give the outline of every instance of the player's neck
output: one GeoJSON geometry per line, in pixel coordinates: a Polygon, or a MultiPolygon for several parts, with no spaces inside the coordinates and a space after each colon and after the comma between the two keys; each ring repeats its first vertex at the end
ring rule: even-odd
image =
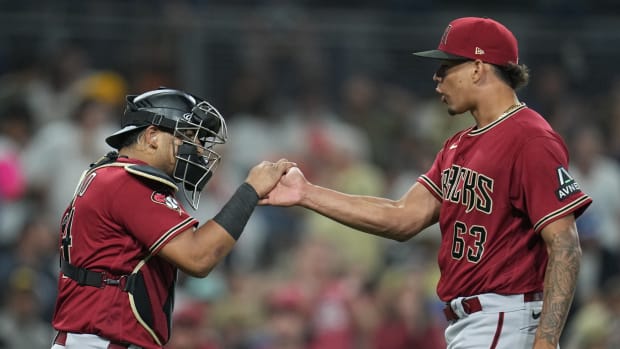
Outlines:
{"type": "Polygon", "coordinates": [[[130,147],[126,147],[119,150],[119,157],[125,157],[142,161],[150,165],[153,161],[152,156],[147,152],[139,150],[141,149],[136,149],[136,146],[128,146],[130,147]]]}
{"type": "Polygon", "coordinates": [[[497,95],[492,98],[487,97],[480,101],[477,106],[472,112],[478,128],[482,128],[499,119],[508,114],[517,107],[520,103],[516,95],[512,89],[508,92],[495,94],[497,95]]]}

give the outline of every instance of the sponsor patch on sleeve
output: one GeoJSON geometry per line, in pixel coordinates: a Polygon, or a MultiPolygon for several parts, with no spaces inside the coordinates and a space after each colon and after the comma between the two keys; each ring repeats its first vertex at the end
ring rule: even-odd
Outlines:
{"type": "Polygon", "coordinates": [[[559,200],[562,201],[574,194],[581,192],[579,185],[563,166],[557,167],[557,172],[559,187],[556,191],[556,195],[559,200]]]}
{"type": "Polygon", "coordinates": [[[169,208],[180,213],[184,210],[183,209],[176,199],[173,196],[162,193],[155,191],[154,191],[151,196],[151,200],[156,203],[164,205],[169,208]]]}

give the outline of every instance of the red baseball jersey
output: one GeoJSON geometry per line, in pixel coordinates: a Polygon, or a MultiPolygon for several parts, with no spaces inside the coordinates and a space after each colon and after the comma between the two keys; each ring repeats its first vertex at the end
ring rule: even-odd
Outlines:
{"type": "Polygon", "coordinates": [[[441,202],[439,221],[442,237],[438,259],[441,275],[437,288],[438,295],[444,302],[460,296],[469,296],[483,293],[516,294],[542,290],[547,258],[546,246],[539,233],[549,223],[569,214],[580,215],[592,201],[568,173],[568,151],[562,139],[538,113],[523,105],[483,128],[469,128],[458,133],[446,141],[429,171],[417,179],[441,202]]]}
{"type": "Polygon", "coordinates": [[[133,169],[127,165],[147,165],[141,162],[120,157],[117,163],[105,165],[87,174],[76,190],[75,199],[68,208],[63,219],[61,247],[62,263],[66,263],[65,258],[74,266],[115,276],[126,275],[135,272],[139,277],[134,279],[134,292],[128,292],[117,286],[107,285],[101,287],[81,286],[74,280],[61,273],[58,282],[59,291],[52,323],[56,329],[69,332],[95,334],[115,342],[131,343],[146,348],[161,348],[168,340],[177,268],[156,254],[176,235],[198,224],[174,198],[174,183],[164,184],[157,181],[157,177],[133,169]]]}

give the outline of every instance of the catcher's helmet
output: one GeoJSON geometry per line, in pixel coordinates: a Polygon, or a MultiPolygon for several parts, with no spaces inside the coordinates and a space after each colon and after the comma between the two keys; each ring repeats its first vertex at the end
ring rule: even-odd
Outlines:
{"type": "Polygon", "coordinates": [[[199,203],[200,193],[210,178],[221,156],[212,149],[215,144],[224,144],[227,140],[227,129],[225,121],[219,112],[210,104],[201,98],[179,90],[165,88],[161,88],[138,95],[127,95],[127,105],[121,119],[121,130],[106,138],[106,143],[118,150],[123,144],[124,138],[131,132],[153,125],[171,133],[182,141],[175,154],[176,160],[173,178],[182,184],[185,196],[189,203],[196,209],[199,203]]]}

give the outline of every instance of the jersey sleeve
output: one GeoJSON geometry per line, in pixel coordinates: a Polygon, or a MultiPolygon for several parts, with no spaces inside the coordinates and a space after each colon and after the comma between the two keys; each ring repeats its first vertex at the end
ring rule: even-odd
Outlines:
{"type": "Polygon", "coordinates": [[[424,174],[420,176],[416,181],[421,184],[428,189],[437,200],[442,201],[443,199],[442,186],[441,188],[442,165],[441,167],[443,156],[443,149],[438,152],[432,165],[430,169],[424,174]]]}
{"type": "Polygon", "coordinates": [[[149,254],[156,255],[166,243],[182,232],[198,225],[198,221],[189,215],[172,194],[163,190],[155,190],[134,178],[125,187],[121,199],[115,200],[114,215],[119,218],[120,224],[126,228],[129,233],[148,248],[149,254]]]}
{"type": "Polygon", "coordinates": [[[548,136],[538,136],[526,142],[518,154],[514,164],[513,173],[513,180],[511,184],[511,201],[514,207],[528,216],[536,232],[540,232],[546,225],[562,217],[573,214],[577,217],[591,204],[591,198],[582,192],[577,182],[573,179],[568,170],[568,153],[565,145],[559,138],[548,136]]]}

